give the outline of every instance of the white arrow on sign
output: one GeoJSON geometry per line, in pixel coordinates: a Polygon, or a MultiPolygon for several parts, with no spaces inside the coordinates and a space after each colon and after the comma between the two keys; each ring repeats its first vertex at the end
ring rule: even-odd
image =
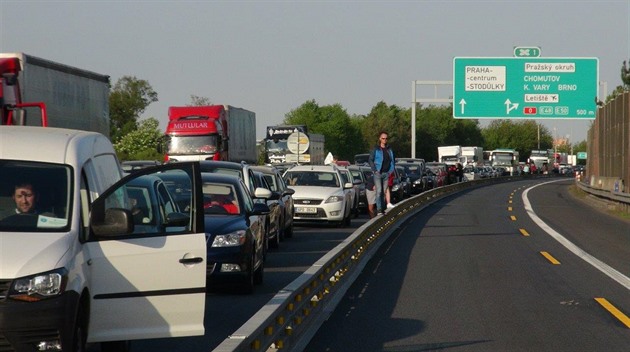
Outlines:
{"type": "Polygon", "coordinates": [[[519,105],[518,103],[512,103],[508,98],[505,102],[506,108],[506,114],[510,115],[510,111],[517,109],[519,105]]]}
{"type": "Polygon", "coordinates": [[[461,99],[459,103],[461,107],[461,114],[464,114],[466,102],[465,99],[461,99]]]}

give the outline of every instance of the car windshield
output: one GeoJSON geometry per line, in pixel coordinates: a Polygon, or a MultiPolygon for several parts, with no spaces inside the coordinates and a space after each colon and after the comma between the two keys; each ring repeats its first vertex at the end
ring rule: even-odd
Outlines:
{"type": "Polygon", "coordinates": [[[73,180],[71,168],[64,165],[17,161],[0,160],[0,231],[31,232],[35,231],[40,232],[67,231],[70,223],[72,198],[72,186],[73,180]]]}
{"type": "Polygon", "coordinates": [[[406,173],[411,176],[416,175],[420,175],[422,170],[421,169],[419,165],[411,164],[405,164],[403,167],[406,173]]]}
{"type": "Polygon", "coordinates": [[[330,172],[304,171],[288,171],[285,175],[285,179],[288,184],[292,186],[309,186],[332,187],[341,187],[339,180],[335,172],[330,172]]]}

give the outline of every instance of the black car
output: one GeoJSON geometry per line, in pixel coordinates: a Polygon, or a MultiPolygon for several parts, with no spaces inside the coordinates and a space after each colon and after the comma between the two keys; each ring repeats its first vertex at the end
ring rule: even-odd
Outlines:
{"type": "MultiPolygon", "coordinates": [[[[271,197],[264,199],[254,199],[254,202],[259,203],[265,203],[269,206],[270,211],[265,221],[266,233],[266,247],[278,248],[281,239],[280,228],[280,223],[282,220],[283,209],[280,203],[280,198],[278,194],[271,192],[271,197]]],[[[259,171],[253,170],[255,178],[255,186],[258,188],[264,188],[270,190],[272,190],[265,178],[263,173],[259,171]]]]}
{"type": "Polygon", "coordinates": [[[406,198],[410,197],[412,194],[412,184],[403,166],[397,165],[396,164],[397,173],[398,171],[400,182],[399,180],[400,187],[404,188],[403,189],[403,197],[406,198]]]}
{"type": "Polygon", "coordinates": [[[364,174],[361,169],[361,166],[355,165],[351,165],[347,167],[351,173],[354,179],[353,182],[357,184],[359,189],[359,199],[358,208],[360,212],[367,213],[368,207],[366,193],[366,179],[364,174]]]}
{"type": "MultiPolygon", "coordinates": [[[[165,183],[160,177],[153,175],[147,175],[136,178],[128,183],[127,190],[132,206],[132,213],[134,221],[134,233],[153,233],[182,231],[189,221],[189,216],[186,212],[182,212],[178,204],[169,191],[165,183]]],[[[157,175],[169,174],[167,173],[155,174],[157,175]]],[[[187,207],[191,203],[186,203],[187,207]]]]}
{"type": "MultiPolygon", "coordinates": [[[[252,293],[255,285],[263,282],[265,239],[265,220],[270,208],[264,203],[255,203],[241,179],[236,177],[218,174],[202,173],[203,192],[204,196],[205,230],[207,239],[208,250],[207,255],[207,282],[210,288],[217,285],[232,285],[244,293],[252,293]]],[[[271,198],[271,192],[267,191],[267,196],[271,198]]]]}
{"type": "Polygon", "coordinates": [[[406,180],[403,179],[398,169],[395,168],[390,177],[391,182],[389,183],[390,193],[390,203],[395,204],[405,199],[405,195],[404,190],[406,180]]]}
{"type": "Polygon", "coordinates": [[[397,164],[405,169],[405,171],[411,185],[411,194],[418,194],[427,190],[429,187],[427,183],[427,177],[426,179],[424,164],[420,163],[412,162],[406,162],[402,163],[397,164]]]}
{"type": "Polygon", "coordinates": [[[293,226],[294,208],[293,195],[295,191],[292,189],[288,188],[281,174],[281,171],[272,166],[253,166],[252,169],[262,173],[272,193],[272,197],[277,199],[282,210],[282,215],[278,223],[279,225],[279,239],[290,238],[293,236],[293,226]]]}

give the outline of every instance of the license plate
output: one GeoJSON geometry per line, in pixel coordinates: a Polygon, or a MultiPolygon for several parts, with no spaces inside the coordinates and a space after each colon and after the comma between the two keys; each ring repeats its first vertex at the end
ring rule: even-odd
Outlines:
{"type": "Polygon", "coordinates": [[[311,207],[296,207],[296,212],[299,213],[317,213],[317,208],[311,207]]]}

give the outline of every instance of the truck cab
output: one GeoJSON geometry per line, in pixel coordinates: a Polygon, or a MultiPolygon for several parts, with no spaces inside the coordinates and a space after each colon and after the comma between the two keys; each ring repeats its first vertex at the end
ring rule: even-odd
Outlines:
{"type": "Polygon", "coordinates": [[[203,322],[205,299],[206,249],[202,210],[200,178],[198,163],[179,163],[144,169],[124,178],[112,145],[106,137],[98,133],[66,129],[20,126],[0,126],[0,346],[7,346],[12,351],[83,351],[86,343],[103,342],[102,352],[115,341],[204,334],[203,322]],[[189,209],[166,214],[164,224],[148,230],[134,224],[134,205],[130,185],[139,178],[156,177],[166,173],[183,175],[187,181],[180,191],[189,194],[189,209]],[[26,184],[33,204],[30,210],[25,211],[18,205],[16,191],[26,184]],[[37,147],[28,147],[24,142],[37,140],[37,147]]]}

